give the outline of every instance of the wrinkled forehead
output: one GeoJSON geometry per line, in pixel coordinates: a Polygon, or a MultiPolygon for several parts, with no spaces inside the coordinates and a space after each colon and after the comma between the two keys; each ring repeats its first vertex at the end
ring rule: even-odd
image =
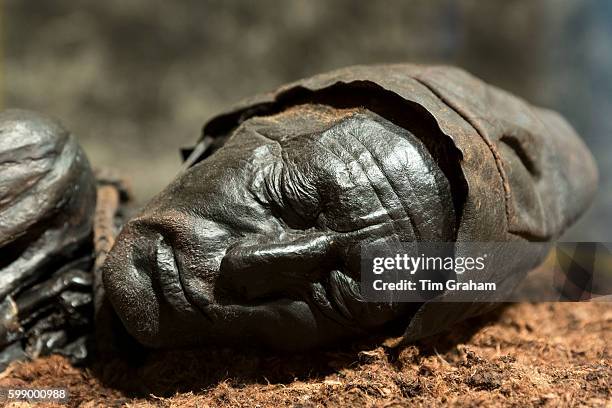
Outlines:
{"type": "Polygon", "coordinates": [[[399,143],[408,146],[414,143],[414,136],[407,130],[399,127],[377,114],[364,108],[353,108],[343,109],[317,104],[305,104],[292,107],[279,113],[249,118],[233,131],[224,149],[230,149],[239,156],[238,150],[249,150],[247,154],[254,150],[259,143],[275,145],[278,149],[266,149],[278,153],[283,151],[283,158],[293,157],[312,160],[335,153],[329,149],[331,140],[342,144],[349,149],[366,150],[373,155],[384,154],[376,159],[383,160],[391,152],[387,150],[379,152],[381,146],[395,146],[399,143]]]}
{"type": "Polygon", "coordinates": [[[306,104],[293,107],[277,114],[250,118],[234,130],[227,144],[202,163],[202,167],[230,166],[238,172],[250,172],[250,178],[256,185],[260,178],[280,178],[276,183],[319,191],[333,189],[336,195],[351,190],[358,184],[372,188],[384,182],[380,179],[393,180],[408,172],[418,173],[428,169],[428,164],[423,162],[423,156],[428,156],[425,147],[408,131],[395,125],[373,112],[362,108],[338,109],[323,105],[306,104]]]}
{"type": "MultiPolygon", "coordinates": [[[[203,161],[199,162],[178,178],[193,184],[199,183],[204,186],[214,179],[225,178],[230,184],[239,174],[241,180],[246,181],[281,168],[300,178],[306,177],[314,184],[316,178],[328,187],[351,185],[364,178],[366,184],[380,184],[379,177],[388,180],[407,178],[409,173],[416,177],[427,178],[426,173],[430,173],[435,165],[427,148],[415,135],[375,113],[364,108],[341,109],[319,104],[301,104],[271,115],[250,117],[234,129],[224,145],[203,161]]],[[[293,185],[299,180],[290,180],[293,185]]]]}
{"type": "Polygon", "coordinates": [[[252,117],[244,122],[234,133],[233,138],[239,138],[249,133],[254,132],[272,141],[282,143],[293,139],[320,134],[345,121],[350,120],[358,114],[364,115],[367,111],[364,109],[353,108],[349,109],[338,109],[326,105],[308,104],[292,107],[279,113],[263,116],[252,117]]]}
{"type": "MultiPolygon", "coordinates": [[[[371,140],[381,139],[379,133],[394,134],[401,138],[410,133],[370,110],[363,107],[340,108],[323,104],[303,103],[261,116],[253,116],[245,120],[232,130],[228,131],[227,136],[216,140],[206,136],[192,149],[185,149],[184,154],[188,154],[181,175],[200,165],[205,159],[211,166],[222,160],[227,165],[233,161],[248,162],[258,166],[262,161],[278,159],[280,149],[288,153],[298,150],[298,156],[309,150],[325,150],[318,139],[327,138],[331,135],[369,133],[371,140]]],[[[358,140],[351,140],[350,145],[360,144],[358,140]]]]}
{"type": "MultiPolygon", "coordinates": [[[[399,230],[412,230],[409,219],[420,225],[425,225],[426,218],[443,229],[442,224],[454,224],[448,220],[452,218],[450,185],[425,145],[411,132],[366,109],[338,109],[320,105],[299,105],[280,114],[249,119],[238,128],[226,148],[231,149],[232,145],[239,146],[252,136],[270,142],[266,152],[275,157],[273,166],[265,167],[263,177],[269,176],[267,190],[274,201],[294,210],[306,221],[325,212],[332,229],[343,231],[386,222],[396,223],[399,230]]],[[[267,160],[260,163],[265,166],[271,162],[267,160]]],[[[426,236],[430,233],[425,231],[421,235],[426,236]]]]}

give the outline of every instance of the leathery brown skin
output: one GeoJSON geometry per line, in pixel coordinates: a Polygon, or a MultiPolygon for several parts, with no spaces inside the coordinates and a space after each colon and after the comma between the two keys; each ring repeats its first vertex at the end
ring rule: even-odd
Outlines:
{"type": "MultiPolygon", "coordinates": [[[[396,320],[406,324],[406,339],[420,338],[486,309],[480,304],[465,305],[437,303],[384,305],[364,302],[359,293],[359,248],[374,242],[425,241],[456,241],[456,253],[461,253],[465,241],[552,241],[586,209],[596,189],[597,173],[591,154],[566,122],[554,113],[534,107],[455,68],[389,65],[350,67],[287,85],[275,93],[260,95],[207,123],[202,137],[215,140],[212,149],[147,205],[122,231],[103,269],[106,293],[128,331],[143,344],[157,348],[211,343],[260,344],[287,350],[307,349],[370,332],[396,320]]],[[[508,259],[504,267],[517,283],[526,271],[524,265],[508,259]]],[[[534,253],[532,264],[540,262],[544,254],[534,253]]]]}

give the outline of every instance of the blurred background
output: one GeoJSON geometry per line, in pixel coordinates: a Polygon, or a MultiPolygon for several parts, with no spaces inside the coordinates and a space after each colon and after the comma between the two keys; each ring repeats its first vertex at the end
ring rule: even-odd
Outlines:
{"type": "Polygon", "coordinates": [[[179,148],[194,143],[205,120],[239,99],[305,76],[352,64],[391,62],[441,63],[459,65],[489,82],[516,93],[534,103],[560,111],[582,135],[597,158],[602,183],[596,203],[565,239],[612,242],[612,1],[503,0],[473,1],[354,1],[350,0],[252,1],[193,1],[108,0],[101,2],[59,0],[38,1],[0,0],[2,43],[2,106],[39,110],[60,118],[79,138],[95,167],[114,167],[132,180],[138,203],[144,203],[172,179],[180,165],[179,148]]]}

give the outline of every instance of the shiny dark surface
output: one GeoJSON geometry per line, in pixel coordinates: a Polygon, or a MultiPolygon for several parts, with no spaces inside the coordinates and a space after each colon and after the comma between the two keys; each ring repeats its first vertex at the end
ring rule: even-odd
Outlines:
{"type": "Polygon", "coordinates": [[[332,340],[345,331],[359,332],[393,318],[400,310],[365,304],[357,300],[359,269],[353,262],[362,242],[367,239],[448,240],[453,238],[454,216],[452,207],[443,205],[451,199],[448,183],[421,142],[409,132],[366,110],[336,110],[320,105],[308,105],[266,118],[254,118],[244,123],[222,149],[190,169],[126,226],[106,267],[105,284],[111,301],[130,303],[123,317],[137,328],[136,337],[146,342],[156,342],[151,336],[165,336],[178,344],[196,341],[204,332],[214,338],[224,334],[273,342],[275,332],[284,331],[287,322],[293,325],[287,333],[295,347],[307,347],[316,333],[326,340],[332,340]],[[129,270],[117,264],[120,259],[130,259],[129,270]]]}
{"type": "Polygon", "coordinates": [[[63,353],[77,360],[88,353],[82,337],[92,330],[91,240],[96,182],[86,157],[73,136],[54,120],[37,113],[19,110],[10,110],[0,113],[0,367],[15,359],[34,357],[52,352],[63,353]]]}
{"type": "MultiPolygon", "coordinates": [[[[411,340],[442,330],[455,322],[488,309],[482,304],[464,305],[436,303],[384,305],[364,302],[359,295],[359,247],[379,241],[457,241],[455,253],[462,253],[461,241],[554,240],[584,211],[596,190],[597,176],[592,156],[568,124],[557,114],[534,107],[455,68],[402,65],[350,67],[287,85],[276,92],[256,96],[206,124],[202,140],[214,140],[187,160],[193,164],[140,212],[122,231],[104,269],[104,281],[108,297],[130,333],[145,345],[160,347],[215,343],[259,344],[290,350],[309,348],[361,335],[395,321],[406,326],[405,338],[411,340]]],[[[528,271],[509,258],[502,266],[511,287],[528,271]]],[[[538,264],[543,254],[525,254],[538,264]]]]}

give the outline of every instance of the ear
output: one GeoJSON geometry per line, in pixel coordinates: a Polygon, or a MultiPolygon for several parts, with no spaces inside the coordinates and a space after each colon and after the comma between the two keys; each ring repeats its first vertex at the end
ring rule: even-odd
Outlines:
{"type": "Polygon", "coordinates": [[[327,233],[306,231],[298,235],[294,234],[286,234],[279,240],[272,242],[246,243],[239,243],[228,250],[221,262],[218,284],[222,290],[239,294],[245,300],[250,300],[266,297],[277,294],[297,293],[307,288],[312,283],[321,279],[323,273],[330,271],[338,261],[337,250],[337,244],[331,235],[327,233]]]}

